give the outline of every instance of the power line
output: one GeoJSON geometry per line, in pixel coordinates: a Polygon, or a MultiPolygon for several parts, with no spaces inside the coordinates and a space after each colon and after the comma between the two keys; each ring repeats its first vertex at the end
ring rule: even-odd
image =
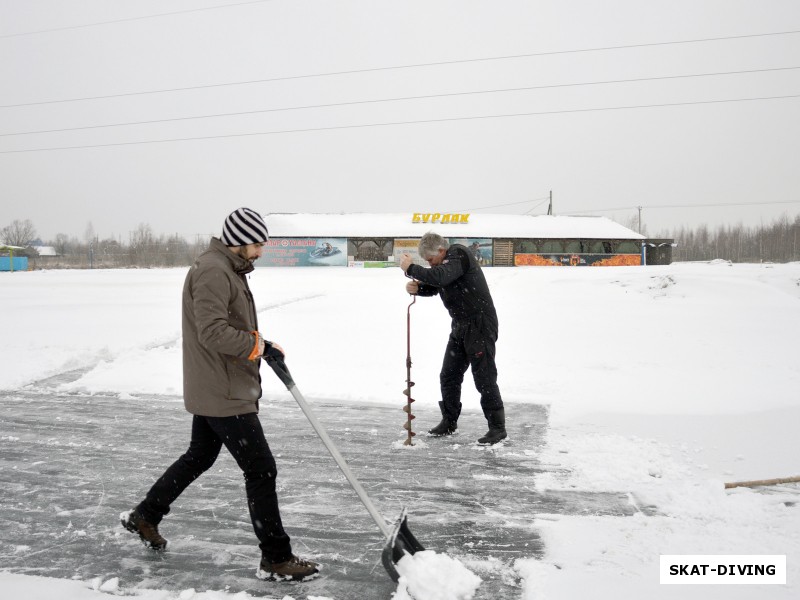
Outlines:
{"type": "Polygon", "coordinates": [[[87,28],[111,24],[158,18],[168,16],[173,16],[181,14],[214,10],[270,2],[274,0],[252,0],[252,1],[233,3],[235,4],[222,5],[200,8],[182,10],[135,17],[124,18],[79,25],[45,29],[18,33],[0,35],[0,39],[2,39],[55,32],[87,28]]]}
{"type": "Polygon", "coordinates": [[[376,123],[307,128],[233,134],[152,140],[98,144],[0,151],[0,154],[7,154],[97,148],[193,141],[300,133],[381,127],[449,122],[455,122],[561,114],[565,114],[623,110],[731,103],[800,98],[800,94],[793,95],[732,99],[626,106],[563,110],[476,116],[376,123]]]}
{"type": "Polygon", "coordinates": [[[241,116],[277,112],[339,107],[381,103],[463,96],[527,91],[557,88],[628,83],[719,76],[795,70],[800,69],[799,66],[747,70],[664,76],[559,84],[447,93],[365,100],[256,110],[170,118],[54,129],[4,133],[0,133],[0,137],[53,133],[116,127],[162,123],[236,116],[241,116]]]}
{"type": "Polygon", "coordinates": [[[561,215],[576,215],[584,213],[603,212],[611,212],[621,210],[632,210],[640,208],[645,209],[664,209],[687,208],[723,207],[738,206],[754,206],[769,205],[792,204],[800,203],[800,199],[796,200],[786,201],[750,202],[726,203],[693,204],[679,205],[643,205],[598,209],[592,209],[577,211],[562,212],[561,215]]]}
{"type": "Polygon", "coordinates": [[[482,62],[579,53],[628,49],[694,43],[698,43],[797,34],[800,30],[697,39],[590,48],[554,51],[446,61],[390,66],[280,77],[252,80],[182,87],[73,98],[41,101],[4,105],[0,105],[0,108],[11,108],[50,104],[75,102],[117,98],[144,95],[226,87],[295,80],[386,71],[482,62]]]}
{"type": "Polygon", "coordinates": [[[501,204],[487,206],[481,207],[467,208],[459,210],[458,212],[462,212],[492,208],[504,207],[509,206],[522,204],[526,204],[540,200],[547,201],[549,197],[539,198],[517,202],[501,204]]]}
{"type": "Polygon", "coordinates": [[[526,215],[529,215],[537,208],[546,202],[548,202],[552,198],[549,196],[542,198],[541,201],[529,209],[524,213],[522,214],[526,215]]]}

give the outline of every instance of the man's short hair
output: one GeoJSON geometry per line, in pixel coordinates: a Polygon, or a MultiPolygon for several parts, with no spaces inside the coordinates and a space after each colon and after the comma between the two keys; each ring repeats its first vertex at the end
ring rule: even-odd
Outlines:
{"type": "Polygon", "coordinates": [[[421,237],[418,247],[419,255],[424,259],[434,256],[438,253],[439,249],[443,249],[447,250],[450,247],[448,241],[443,237],[433,232],[428,232],[421,237]]]}

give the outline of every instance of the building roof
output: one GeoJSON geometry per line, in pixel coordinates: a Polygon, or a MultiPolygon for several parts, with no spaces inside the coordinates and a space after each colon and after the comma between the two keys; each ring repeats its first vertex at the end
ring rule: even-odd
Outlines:
{"type": "Polygon", "coordinates": [[[357,237],[418,238],[428,231],[434,231],[445,237],[456,238],[464,237],[479,238],[516,238],[619,239],[642,240],[646,237],[604,217],[586,216],[561,216],[490,214],[469,214],[466,223],[440,222],[451,213],[443,213],[434,221],[435,213],[410,213],[353,213],[341,214],[299,213],[274,213],[265,215],[270,237],[357,237]]]}

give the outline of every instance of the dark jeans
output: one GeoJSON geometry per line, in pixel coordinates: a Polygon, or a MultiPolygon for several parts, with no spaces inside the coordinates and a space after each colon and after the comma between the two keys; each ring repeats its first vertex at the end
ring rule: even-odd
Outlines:
{"type": "Polygon", "coordinates": [[[482,316],[466,321],[453,321],[440,374],[443,416],[454,422],[458,421],[461,411],[461,387],[467,367],[471,367],[476,390],[481,394],[480,403],[484,412],[504,408],[497,381],[497,371],[495,361],[495,345],[498,335],[496,322],[482,316]]]}
{"type": "Polygon", "coordinates": [[[157,525],[170,510],[170,506],[191,483],[214,464],[223,444],[232,455],[243,472],[250,515],[262,554],[271,562],[281,562],[291,557],[290,539],[282,527],[276,491],[276,464],[266,440],[257,414],[252,413],[231,417],[211,417],[193,416],[190,447],[155,483],[137,508],[146,520],[157,525]]]}

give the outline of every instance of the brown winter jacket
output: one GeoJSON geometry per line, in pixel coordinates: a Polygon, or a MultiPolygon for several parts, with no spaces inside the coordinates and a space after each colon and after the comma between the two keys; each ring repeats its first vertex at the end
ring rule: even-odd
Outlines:
{"type": "Polygon", "coordinates": [[[253,270],[252,264],[235,254],[217,238],[212,238],[208,250],[201,254],[188,272],[184,285],[182,309],[184,398],[186,410],[195,415],[222,417],[258,412],[258,400],[261,395],[260,358],[256,357],[258,325],[254,301],[245,276],[253,270]]]}

